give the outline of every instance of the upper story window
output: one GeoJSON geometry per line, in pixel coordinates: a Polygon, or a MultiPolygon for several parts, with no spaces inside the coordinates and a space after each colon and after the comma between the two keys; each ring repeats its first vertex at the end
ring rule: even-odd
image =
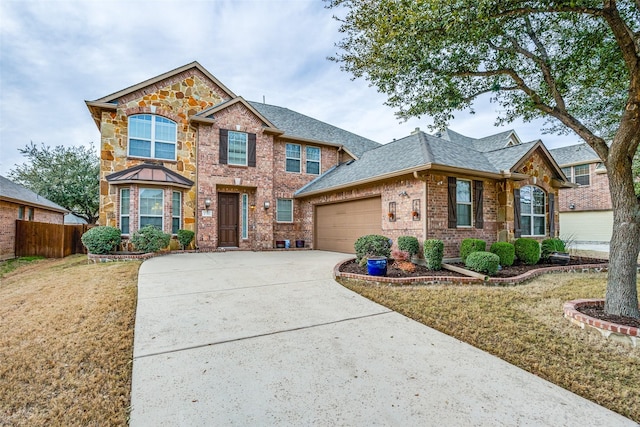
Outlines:
{"type": "Polygon", "coordinates": [[[546,195],[544,191],[538,187],[532,186],[525,186],[520,189],[520,205],[521,231],[523,236],[544,236],[546,233],[546,195]]]}
{"type": "Polygon", "coordinates": [[[311,146],[306,146],[306,173],[320,175],[320,159],[321,153],[320,148],[311,146]]]}
{"type": "Polygon", "coordinates": [[[247,166],[247,143],[248,141],[246,133],[232,131],[228,131],[228,156],[227,160],[228,164],[232,165],[236,165],[247,166]]]}
{"type": "Polygon", "coordinates": [[[129,142],[128,146],[129,152],[129,156],[172,160],[176,160],[177,124],[171,120],[159,116],[145,114],[130,116],[128,130],[129,142]]]}
{"type": "Polygon", "coordinates": [[[285,157],[286,155],[286,171],[290,172],[301,173],[301,146],[297,144],[291,144],[287,143],[285,157]]]}
{"type": "Polygon", "coordinates": [[[574,166],[574,183],[581,185],[590,185],[589,170],[589,164],[584,164],[582,165],[578,165],[574,166]]]}
{"type": "Polygon", "coordinates": [[[471,181],[467,180],[458,179],[456,185],[456,199],[457,221],[457,226],[468,227],[472,226],[472,204],[471,181]]]}
{"type": "Polygon", "coordinates": [[[563,174],[564,173],[567,178],[568,182],[572,182],[573,181],[572,176],[572,167],[566,167],[562,168],[562,170],[563,174]]]}

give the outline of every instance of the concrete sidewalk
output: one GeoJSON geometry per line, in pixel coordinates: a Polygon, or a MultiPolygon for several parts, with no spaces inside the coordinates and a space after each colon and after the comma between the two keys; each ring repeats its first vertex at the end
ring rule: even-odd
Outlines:
{"type": "Polygon", "coordinates": [[[148,260],[140,268],[133,369],[131,426],[268,426],[272,425],[427,426],[502,426],[527,425],[582,426],[586,425],[631,426],[636,424],[625,418],[479,350],[418,323],[343,288],[332,279],[332,267],[347,255],[320,251],[295,251],[287,252],[236,252],[169,255],[148,260]]]}

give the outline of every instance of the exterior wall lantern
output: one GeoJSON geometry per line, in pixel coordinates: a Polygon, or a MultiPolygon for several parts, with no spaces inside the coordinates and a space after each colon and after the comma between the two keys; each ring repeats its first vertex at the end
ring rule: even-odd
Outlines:
{"type": "Polygon", "coordinates": [[[270,203],[269,201],[265,201],[263,205],[264,209],[266,210],[270,208],[270,203]]]}
{"type": "Polygon", "coordinates": [[[205,208],[208,210],[211,205],[211,200],[210,198],[206,198],[204,202],[205,204],[205,208]]]}

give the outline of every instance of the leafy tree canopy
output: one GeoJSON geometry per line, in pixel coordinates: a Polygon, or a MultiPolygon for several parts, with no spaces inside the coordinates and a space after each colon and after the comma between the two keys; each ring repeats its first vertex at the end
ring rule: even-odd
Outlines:
{"type": "Polygon", "coordinates": [[[542,117],[549,119],[547,131],[576,133],[589,144],[603,161],[607,169],[614,216],[605,312],[640,318],[636,287],[637,257],[640,250],[640,204],[634,190],[632,162],[640,143],[640,0],[372,0],[326,0],[340,15],[342,39],[337,44],[339,52],[333,59],[356,77],[363,77],[388,97],[387,104],[395,108],[401,118],[431,115],[435,128],[444,128],[456,111],[473,108],[474,99],[486,94],[502,109],[497,124],[513,121],[517,117],[527,121],[542,117]]]}
{"type": "Polygon", "coordinates": [[[88,147],[82,146],[57,146],[53,148],[43,145],[37,146],[32,142],[24,148],[19,150],[29,161],[17,166],[9,172],[9,177],[14,181],[21,184],[40,195],[60,205],[90,223],[95,223],[98,217],[99,205],[99,160],[92,143],[88,147]]]}

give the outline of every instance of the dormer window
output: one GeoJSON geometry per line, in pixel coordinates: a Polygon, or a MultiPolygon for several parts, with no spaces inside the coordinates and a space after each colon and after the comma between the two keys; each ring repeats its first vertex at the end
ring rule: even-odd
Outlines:
{"type": "Polygon", "coordinates": [[[128,135],[129,139],[128,150],[128,155],[132,157],[138,157],[171,160],[176,160],[176,152],[177,126],[175,122],[166,118],[154,115],[143,114],[139,115],[130,116],[128,123],[128,135]]]}

